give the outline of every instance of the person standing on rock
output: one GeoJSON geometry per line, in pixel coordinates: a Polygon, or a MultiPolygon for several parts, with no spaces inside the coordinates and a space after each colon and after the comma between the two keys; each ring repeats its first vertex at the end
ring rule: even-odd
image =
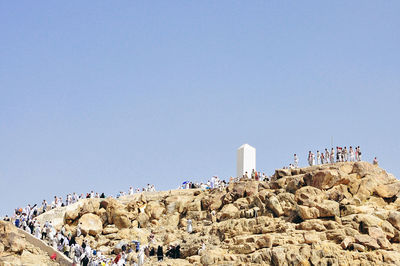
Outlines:
{"type": "Polygon", "coordinates": [[[359,161],[359,147],[356,147],[355,150],[355,161],[359,161]]]}
{"type": "Polygon", "coordinates": [[[362,159],[361,154],[360,146],[358,146],[356,150],[357,160],[357,161],[361,161],[362,160],[361,157],[362,159]]]}
{"type": "Polygon", "coordinates": [[[39,223],[36,223],[34,230],[34,236],[39,239],[40,239],[41,232],[40,225],[39,223]]]}
{"type": "Polygon", "coordinates": [[[192,224],[192,220],[190,219],[188,219],[187,222],[187,231],[190,235],[193,231],[192,224]]]}
{"type": "Polygon", "coordinates": [[[294,167],[297,168],[298,168],[299,159],[298,158],[297,154],[294,154],[294,167]]]}
{"type": "Polygon", "coordinates": [[[330,155],[330,163],[334,163],[335,161],[335,152],[333,147],[332,147],[330,155]]]}
{"type": "Polygon", "coordinates": [[[378,161],[376,156],[373,161],[373,165],[378,165],[378,161]]]}
{"type": "Polygon", "coordinates": [[[163,248],[159,245],[157,249],[157,258],[159,262],[163,260],[163,248]]]}
{"type": "Polygon", "coordinates": [[[350,162],[354,162],[355,160],[355,156],[354,151],[351,145],[349,148],[349,156],[350,162]]]}
{"type": "Polygon", "coordinates": [[[313,153],[311,153],[311,165],[314,166],[315,164],[315,154],[313,153]]]}
{"type": "Polygon", "coordinates": [[[138,266],[140,266],[144,265],[144,252],[143,247],[141,247],[138,254],[138,266]]]}
{"type": "Polygon", "coordinates": [[[317,151],[317,165],[321,164],[321,155],[318,149],[317,151]]]}
{"type": "Polygon", "coordinates": [[[73,250],[74,248],[74,252],[73,265],[77,265],[76,266],[80,265],[81,261],[81,257],[83,253],[82,248],[78,245],[80,244],[75,244],[73,250]]]}
{"type": "Polygon", "coordinates": [[[348,153],[346,145],[343,150],[343,161],[346,162],[348,161],[348,153]]]}
{"type": "Polygon", "coordinates": [[[330,154],[327,148],[325,148],[325,162],[328,164],[330,160],[329,161],[330,158],[330,154]]]}

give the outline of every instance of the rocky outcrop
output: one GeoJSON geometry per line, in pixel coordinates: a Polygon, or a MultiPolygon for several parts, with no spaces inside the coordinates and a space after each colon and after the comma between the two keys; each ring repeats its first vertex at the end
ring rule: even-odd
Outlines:
{"type": "Polygon", "coordinates": [[[97,215],[90,213],[85,213],[79,220],[79,224],[82,234],[87,235],[97,236],[99,234],[103,231],[103,223],[101,219],[97,215]]]}
{"type": "Polygon", "coordinates": [[[27,241],[24,234],[23,234],[15,227],[11,223],[7,222],[0,221],[0,265],[61,265],[57,262],[50,260],[50,256],[36,245],[34,245],[27,241]]]}
{"type": "MultiPolygon", "coordinates": [[[[181,245],[181,260],[166,259],[162,265],[350,265],[400,265],[400,182],[381,168],[365,162],[329,164],[298,169],[277,169],[270,182],[265,182],[243,179],[236,183],[232,183],[222,191],[218,189],[203,191],[197,189],[138,194],[117,199],[95,200],[87,200],[75,208],[70,208],[65,212],[64,221],[67,230],[74,234],[77,223],[86,223],[83,236],[76,240],[81,241],[85,239],[96,249],[107,255],[118,252],[122,244],[137,240],[150,247],[163,246],[166,251],[170,245],[181,245]],[[186,233],[189,218],[192,222],[193,233],[186,233]],[[154,234],[154,240],[150,241],[150,234],[154,234]]],[[[148,265],[155,264],[155,258],[150,258],[148,265]]]]}

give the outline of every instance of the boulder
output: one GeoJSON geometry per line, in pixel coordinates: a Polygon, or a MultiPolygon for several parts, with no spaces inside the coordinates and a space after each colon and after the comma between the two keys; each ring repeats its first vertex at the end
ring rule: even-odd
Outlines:
{"type": "Polygon", "coordinates": [[[325,198],[325,194],[319,189],[311,186],[305,186],[296,191],[295,195],[295,199],[297,203],[302,205],[309,206],[313,206],[317,203],[321,202],[325,198]]]}
{"type": "Polygon", "coordinates": [[[64,219],[65,223],[70,224],[71,224],[79,217],[80,209],[78,208],[76,209],[68,210],[65,212],[64,219]]]}
{"type": "Polygon", "coordinates": [[[383,198],[391,198],[396,195],[399,194],[400,190],[400,183],[399,181],[391,184],[381,185],[376,186],[375,191],[375,193],[379,196],[383,198]]]}
{"type": "Polygon", "coordinates": [[[338,202],[342,201],[344,199],[351,199],[352,197],[352,196],[348,191],[348,187],[345,185],[341,184],[337,186],[335,186],[333,187],[326,192],[326,194],[329,200],[332,200],[338,202]]]}
{"type": "Polygon", "coordinates": [[[220,212],[217,213],[217,219],[219,219],[221,221],[225,220],[239,217],[239,209],[233,204],[228,204],[223,207],[220,212]]]}
{"type": "Polygon", "coordinates": [[[269,198],[268,197],[266,204],[268,208],[272,210],[275,215],[278,216],[278,217],[283,215],[284,213],[281,205],[278,199],[274,196],[273,196],[269,198]]]}
{"type": "Polygon", "coordinates": [[[294,194],[295,192],[303,186],[304,186],[304,175],[302,174],[303,175],[298,175],[290,177],[287,183],[286,188],[287,191],[294,194]]]}
{"type": "Polygon", "coordinates": [[[145,228],[147,225],[149,221],[149,216],[145,213],[139,213],[138,217],[137,215],[137,220],[141,228],[145,228]]]}
{"type": "Polygon", "coordinates": [[[389,215],[388,220],[396,229],[400,230],[400,212],[396,211],[391,211],[389,215]]]}
{"type": "Polygon", "coordinates": [[[101,233],[103,229],[102,222],[102,220],[96,215],[91,213],[87,213],[82,216],[79,220],[79,224],[83,235],[90,235],[95,236],[101,233]]]}
{"type": "Polygon", "coordinates": [[[376,240],[371,237],[367,235],[356,235],[355,238],[356,241],[360,244],[370,249],[376,250],[374,249],[379,249],[380,247],[376,240]]]}
{"type": "Polygon", "coordinates": [[[339,203],[335,201],[329,200],[323,200],[321,203],[316,205],[316,207],[319,211],[319,217],[331,217],[340,216],[339,203]]]}
{"type": "Polygon", "coordinates": [[[156,201],[150,201],[152,202],[148,202],[146,208],[146,213],[151,219],[155,219],[158,220],[165,212],[166,211],[164,207],[160,202],[156,201]]]}
{"type": "Polygon", "coordinates": [[[258,192],[259,182],[255,181],[250,181],[246,183],[244,191],[244,196],[246,197],[250,197],[255,195],[259,193],[258,192]]]}
{"type": "Polygon", "coordinates": [[[355,241],[353,237],[349,236],[345,237],[342,241],[341,244],[340,244],[343,249],[347,249],[351,243],[355,243],[353,242],[355,241]]]}
{"type": "Polygon", "coordinates": [[[287,176],[291,176],[292,175],[291,173],[291,169],[279,169],[275,170],[274,178],[275,177],[277,179],[287,176]]]}
{"type": "Polygon", "coordinates": [[[100,207],[100,199],[96,198],[91,198],[93,199],[84,199],[84,202],[80,210],[80,216],[81,216],[87,213],[97,213],[100,207]]]}
{"type": "Polygon", "coordinates": [[[315,219],[319,217],[319,211],[318,209],[314,207],[311,207],[299,205],[297,207],[298,214],[301,218],[303,220],[311,219],[315,219]]]}
{"type": "Polygon", "coordinates": [[[314,174],[310,173],[305,175],[304,177],[304,181],[308,186],[312,186],[317,188],[320,189],[327,189],[331,188],[340,181],[340,177],[337,171],[333,170],[323,170],[315,173],[314,174]]]}
{"type": "Polygon", "coordinates": [[[165,199],[166,212],[167,214],[171,214],[175,212],[183,213],[186,209],[187,204],[193,200],[193,197],[191,196],[177,195],[173,195],[168,197],[165,199]]]}
{"type": "Polygon", "coordinates": [[[102,233],[105,235],[116,233],[119,231],[118,228],[117,228],[113,225],[109,225],[107,226],[103,229],[102,233]]]}
{"type": "Polygon", "coordinates": [[[382,184],[384,181],[388,181],[390,180],[388,174],[382,169],[375,165],[373,165],[367,162],[355,162],[353,166],[352,173],[356,173],[357,174],[362,178],[366,176],[366,175],[370,175],[377,176],[380,182],[383,181],[382,184]]]}
{"type": "Polygon", "coordinates": [[[325,234],[321,233],[318,233],[314,231],[308,231],[310,232],[305,232],[303,236],[304,236],[304,242],[307,244],[319,243],[321,241],[326,240],[325,234]]]}
{"type": "Polygon", "coordinates": [[[125,208],[125,206],[121,203],[115,199],[111,198],[108,199],[103,201],[102,203],[102,205],[106,205],[106,211],[109,225],[114,223],[114,217],[118,217],[125,208]],[[105,202],[107,202],[107,204],[103,204],[105,202]]]}
{"type": "Polygon", "coordinates": [[[131,222],[129,218],[129,214],[126,210],[122,209],[118,209],[120,210],[115,210],[113,213],[113,219],[112,217],[113,222],[118,228],[119,229],[128,228],[131,226],[131,222]]]}

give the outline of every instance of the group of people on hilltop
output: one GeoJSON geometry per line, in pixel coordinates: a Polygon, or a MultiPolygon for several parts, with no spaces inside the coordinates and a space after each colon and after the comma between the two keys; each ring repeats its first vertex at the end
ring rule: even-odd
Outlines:
{"type": "MultiPolygon", "coordinates": [[[[359,146],[353,148],[351,145],[348,150],[347,147],[336,147],[336,153],[333,147],[330,152],[326,147],[324,152],[317,151],[316,155],[311,151],[309,151],[307,158],[309,166],[324,164],[339,162],[348,162],[348,161],[352,162],[361,161],[362,159],[362,154],[359,146]]],[[[298,154],[294,154],[294,164],[289,168],[298,168],[299,164],[299,159],[297,155],[298,154]]]]}

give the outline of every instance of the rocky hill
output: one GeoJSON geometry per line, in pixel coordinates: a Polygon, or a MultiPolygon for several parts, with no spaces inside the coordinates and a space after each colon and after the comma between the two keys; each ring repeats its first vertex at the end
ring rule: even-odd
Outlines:
{"type": "MultiPolygon", "coordinates": [[[[74,234],[79,223],[84,235],[77,238],[77,243],[86,239],[92,248],[99,250],[104,254],[111,256],[120,252],[122,244],[135,240],[152,247],[163,246],[165,252],[169,245],[181,245],[181,259],[166,259],[158,264],[155,256],[147,258],[146,265],[400,265],[400,181],[377,166],[364,162],[351,163],[347,162],[296,169],[277,169],[271,180],[266,182],[247,179],[231,184],[222,191],[217,189],[205,191],[193,189],[138,194],[117,199],[87,199],[58,212],[58,227],[65,225],[66,230],[74,234]],[[186,229],[188,218],[193,221],[193,233],[187,233],[186,229]],[[154,241],[149,243],[150,234],[154,234],[154,241]]],[[[128,262],[135,262],[137,253],[133,252],[128,255],[128,262]]],[[[57,214],[48,213],[38,219],[46,220],[57,214]]],[[[7,243],[3,243],[3,249],[7,251],[7,243]]]]}
{"type": "Polygon", "coordinates": [[[25,265],[59,265],[59,263],[50,260],[50,258],[47,253],[36,246],[27,241],[26,236],[21,232],[15,226],[8,222],[0,221],[0,265],[4,266],[25,265]]]}

